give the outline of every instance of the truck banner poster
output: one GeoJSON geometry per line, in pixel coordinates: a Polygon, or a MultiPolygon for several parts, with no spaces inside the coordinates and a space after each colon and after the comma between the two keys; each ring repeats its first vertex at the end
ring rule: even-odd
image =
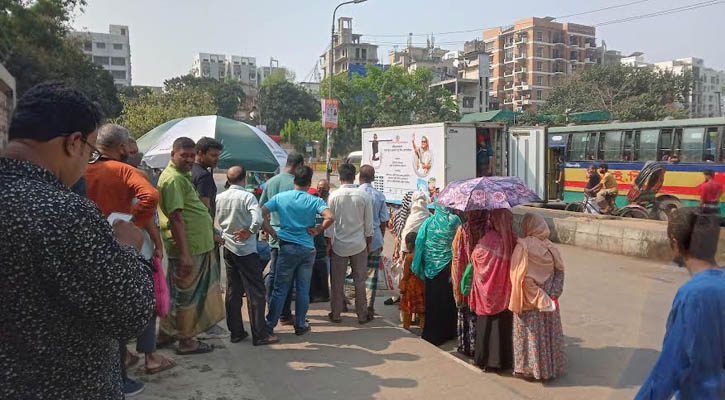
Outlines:
{"type": "Polygon", "coordinates": [[[363,153],[361,164],[368,164],[374,166],[376,173],[374,186],[384,194],[388,202],[399,203],[407,192],[419,190],[428,193],[431,198],[435,198],[442,188],[445,174],[445,140],[441,126],[422,126],[399,129],[373,128],[365,130],[362,135],[363,153]]]}

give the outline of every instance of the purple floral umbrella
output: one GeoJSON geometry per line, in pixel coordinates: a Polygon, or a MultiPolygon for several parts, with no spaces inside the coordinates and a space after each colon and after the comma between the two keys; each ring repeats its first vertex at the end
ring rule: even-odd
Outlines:
{"type": "Polygon", "coordinates": [[[439,195],[435,204],[463,211],[487,209],[511,208],[518,205],[542,200],[518,177],[482,177],[461,181],[455,181],[448,184],[439,195]]]}

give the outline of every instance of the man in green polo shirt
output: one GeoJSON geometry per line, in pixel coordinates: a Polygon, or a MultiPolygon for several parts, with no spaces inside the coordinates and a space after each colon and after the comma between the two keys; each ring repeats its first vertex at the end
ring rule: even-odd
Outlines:
{"type": "Polygon", "coordinates": [[[195,158],[195,142],[187,137],[180,137],[174,141],[171,156],[171,161],[159,177],[158,187],[161,197],[159,218],[168,258],[168,273],[171,278],[170,292],[171,306],[168,315],[160,321],[159,345],[171,342],[175,338],[179,339],[177,354],[183,355],[209,352],[213,350],[212,346],[194,339],[196,335],[206,331],[224,318],[224,310],[220,282],[220,272],[217,259],[214,254],[213,222],[208,210],[199,198],[192,181],[191,171],[195,158]]]}

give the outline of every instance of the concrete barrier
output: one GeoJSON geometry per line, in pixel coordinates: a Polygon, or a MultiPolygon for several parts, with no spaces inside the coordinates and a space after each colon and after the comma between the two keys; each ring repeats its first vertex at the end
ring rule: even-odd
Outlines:
{"type": "MultiPolygon", "coordinates": [[[[561,243],[616,254],[666,261],[672,260],[672,254],[666,232],[667,223],[663,221],[646,220],[606,216],[593,215],[557,210],[521,206],[513,208],[515,232],[520,236],[520,222],[526,212],[534,212],[544,217],[551,231],[551,240],[556,243],[561,243]]],[[[725,229],[721,229],[717,254],[717,260],[720,265],[725,265],[725,229]]]]}

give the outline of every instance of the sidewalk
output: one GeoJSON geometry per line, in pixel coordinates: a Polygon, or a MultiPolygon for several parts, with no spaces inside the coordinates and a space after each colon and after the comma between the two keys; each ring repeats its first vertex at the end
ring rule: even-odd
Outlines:
{"type": "Polygon", "coordinates": [[[454,354],[455,342],[449,342],[440,349],[400,328],[397,307],[382,305],[386,293],[379,294],[376,310],[381,316],[368,325],[359,326],[353,314],[343,314],[343,324],[332,324],[327,319],[328,303],[314,303],[309,316],[313,331],[304,336],[295,336],[291,327],[281,327],[276,332],[281,340],[280,344],[264,347],[252,347],[250,339],[233,345],[227,339],[211,341],[220,347],[210,354],[184,357],[176,356],[169,350],[162,351],[176,360],[179,366],[158,376],[140,378],[148,382],[146,390],[137,399],[221,400],[242,399],[350,399],[583,399],[617,399],[632,398],[659,355],[668,311],[676,290],[688,277],[684,270],[652,261],[602,253],[570,246],[560,246],[566,265],[566,282],[561,304],[569,361],[569,374],[547,384],[528,382],[503,374],[484,373],[454,354]]]}

